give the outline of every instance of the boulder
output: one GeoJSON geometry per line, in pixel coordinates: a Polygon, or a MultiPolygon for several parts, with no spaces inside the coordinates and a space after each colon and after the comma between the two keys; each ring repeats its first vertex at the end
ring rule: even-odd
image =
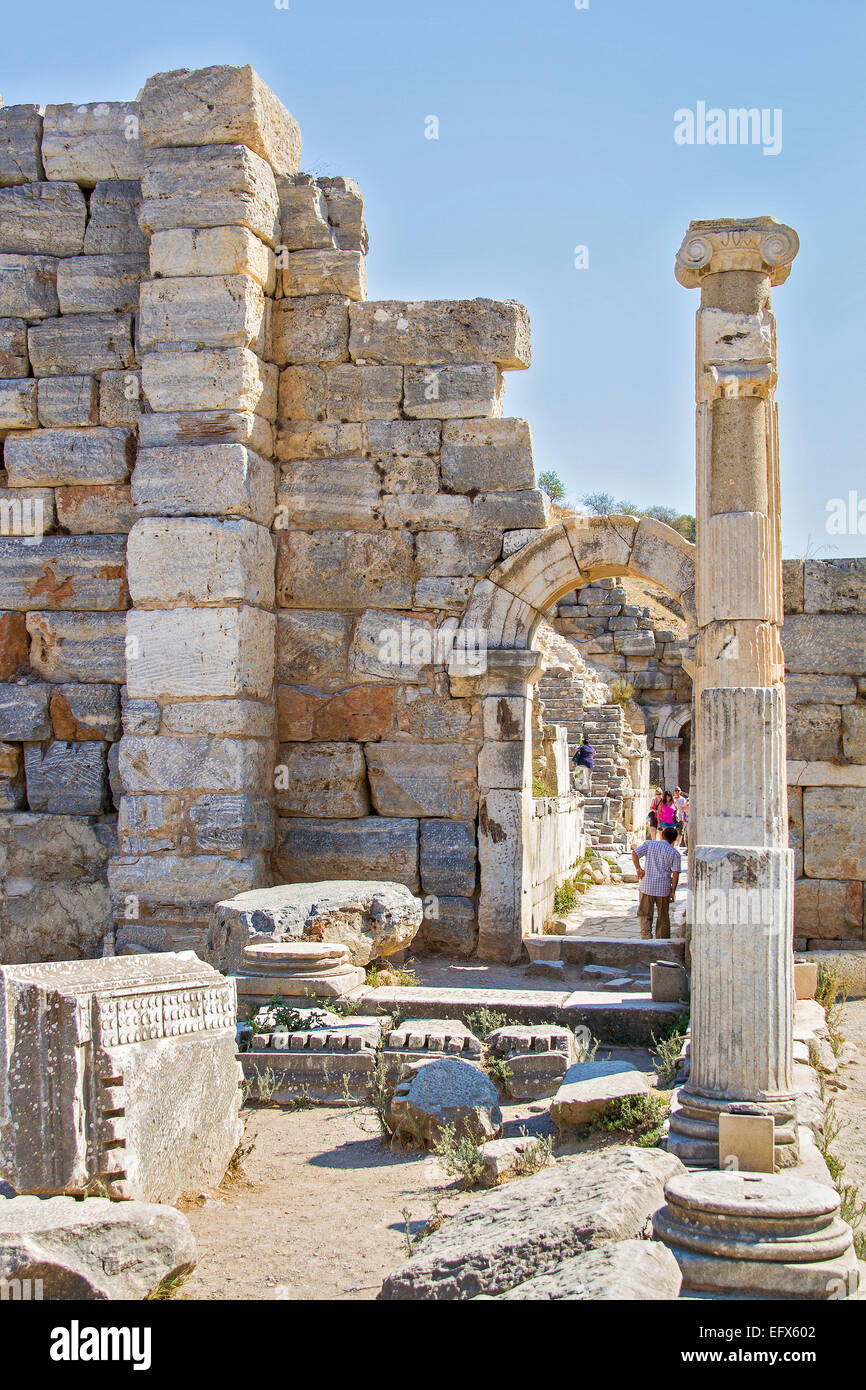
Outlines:
{"type": "Polygon", "coordinates": [[[12,1298],[10,1281],[41,1281],[41,1297],[48,1301],[109,1300],[144,1300],[195,1267],[196,1247],[187,1218],[173,1207],[133,1201],[120,1203],[101,1198],[88,1198],[82,1201],[60,1196],[44,1199],[34,1196],[19,1196],[0,1201],[0,1282],[12,1298]]]}
{"type": "Polygon", "coordinates": [[[538,1136],[524,1133],[521,1137],[494,1140],[482,1145],[480,1152],[484,1164],[481,1176],[481,1184],[486,1187],[494,1187],[521,1176],[526,1172],[524,1165],[530,1163],[539,1169],[553,1166],[557,1160],[552,1156],[541,1155],[538,1136]]]}
{"type": "Polygon", "coordinates": [[[236,973],[241,966],[244,948],[252,941],[296,940],[342,942],[349,946],[352,964],[363,967],[375,959],[388,956],[409,946],[421,925],[423,916],[422,903],[402,884],[379,881],[364,882],[351,880],[293,884],[253,890],[216,904],[207,942],[208,959],[225,973],[236,973]]]}
{"type": "Polygon", "coordinates": [[[676,1157],[655,1149],[620,1146],[559,1160],[555,1167],[477,1197],[424,1240],[421,1250],[385,1281],[378,1297],[384,1300],[466,1300],[480,1294],[503,1294],[539,1276],[553,1274],[564,1261],[608,1243],[641,1238],[653,1212],[664,1204],[664,1183],[672,1176],[686,1171],[676,1157]]]}
{"type": "Polygon", "coordinates": [[[477,1066],[456,1058],[444,1058],[430,1061],[420,1060],[407,1065],[395,1089],[385,1121],[395,1137],[420,1142],[432,1148],[445,1125],[453,1125],[457,1137],[469,1136],[477,1143],[496,1138],[501,1131],[502,1119],[497,1092],[492,1082],[477,1066]]]}
{"type": "Polygon", "coordinates": [[[648,1094],[650,1088],[646,1076],[636,1070],[627,1062],[611,1060],[576,1063],[568,1069],[551,1105],[551,1117],[556,1125],[579,1125],[600,1114],[611,1100],[648,1094]]]}
{"type": "Polygon", "coordinates": [[[593,1250],[566,1260],[550,1273],[538,1276],[497,1297],[506,1300],[541,1300],[638,1301],[676,1299],[680,1294],[681,1276],[677,1261],[667,1247],[659,1242],[642,1240],[625,1240],[593,1250]]]}

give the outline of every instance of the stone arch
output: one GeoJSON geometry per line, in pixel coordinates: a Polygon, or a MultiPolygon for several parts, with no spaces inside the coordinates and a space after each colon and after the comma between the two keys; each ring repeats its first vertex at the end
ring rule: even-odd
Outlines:
{"type": "Polygon", "coordinates": [[[650,581],[680,601],[691,631],[695,631],[695,546],[663,522],[651,518],[613,515],[571,518],[545,530],[538,537],[497,565],[475,586],[462,620],[462,627],[485,632],[488,649],[528,650],[537,626],[560,597],[599,578],[631,576],[650,581]]]}
{"type": "Polygon", "coordinates": [[[672,787],[679,782],[684,786],[680,752],[684,729],[693,721],[693,702],[683,702],[672,706],[666,706],[661,712],[655,728],[653,744],[655,754],[661,753],[664,761],[664,782],[666,787],[672,787]]]}
{"type": "MultiPolygon", "coordinates": [[[[541,668],[532,646],[536,629],[560,597],[597,579],[630,575],[653,583],[680,601],[691,631],[695,630],[695,546],[665,524],[654,519],[615,515],[600,517],[573,516],[549,528],[512,555],[495,565],[475,586],[462,619],[464,650],[478,652],[482,636],[487,649],[476,688],[483,701],[483,740],[478,759],[479,794],[478,855],[480,874],[478,956],[489,959],[516,960],[531,923],[528,808],[531,804],[530,728],[533,684],[541,668]]],[[[452,692],[460,678],[459,645],[452,671],[452,692]]]]}

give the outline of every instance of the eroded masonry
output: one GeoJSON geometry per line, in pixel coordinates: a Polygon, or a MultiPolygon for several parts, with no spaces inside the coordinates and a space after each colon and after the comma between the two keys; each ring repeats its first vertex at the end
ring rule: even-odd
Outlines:
{"type": "MultiPolygon", "coordinates": [[[[248,67],[157,74],[130,103],[0,108],[0,421],[4,474],[0,502],[0,961],[11,963],[202,947],[215,903],[254,887],[345,878],[402,882],[430,905],[417,947],[511,961],[551,911],[554,890],[587,843],[613,847],[644,823],[651,760],[682,777],[695,657],[695,547],[657,520],[553,513],[537,479],[529,423],[503,415],[504,373],[530,366],[529,317],[514,301],[367,301],[362,193],[352,179],[303,175],[298,124],[248,67]],[[604,750],[605,795],[588,802],[572,793],[567,756],[582,733],[604,750]],[[666,594],[674,626],[654,625],[604,599],[619,578],[666,594]],[[624,674],[636,685],[628,718],[604,685],[624,674]]],[[[795,945],[862,944],[866,841],[866,564],[834,559],[787,564],[782,641],[787,672],[790,841],[795,853],[795,945]]]]}

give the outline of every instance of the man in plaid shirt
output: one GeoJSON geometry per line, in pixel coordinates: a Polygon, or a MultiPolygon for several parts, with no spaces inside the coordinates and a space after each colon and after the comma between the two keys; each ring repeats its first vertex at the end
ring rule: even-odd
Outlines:
{"type": "Polygon", "coordinates": [[[674,826],[665,826],[659,840],[648,840],[632,851],[632,857],[640,884],[639,916],[642,939],[651,939],[653,935],[652,925],[654,914],[656,918],[656,937],[663,940],[670,937],[669,904],[674,901],[681,867],[680,853],[675,846],[678,832],[674,826]],[[646,868],[642,867],[640,860],[646,858],[646,868]]]}

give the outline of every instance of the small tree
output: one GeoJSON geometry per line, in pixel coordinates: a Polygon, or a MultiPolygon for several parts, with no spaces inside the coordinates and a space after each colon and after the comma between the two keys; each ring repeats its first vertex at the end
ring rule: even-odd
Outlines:
{"type": "Polygon", "coordinates": [[[617,509],[616,501],[611,494],[602,492],[585,493],[580,500],[582,505],[593,514],[600,515],[609,515],[615,513],[617,509]]]}
{"type": "Polygon", "coordinates": [[[565,488],[558,474],[552,470],[547,470],[538,476],[538,487],[547,494],[552,502],[562,502],[565,497],[565,488]]]}

